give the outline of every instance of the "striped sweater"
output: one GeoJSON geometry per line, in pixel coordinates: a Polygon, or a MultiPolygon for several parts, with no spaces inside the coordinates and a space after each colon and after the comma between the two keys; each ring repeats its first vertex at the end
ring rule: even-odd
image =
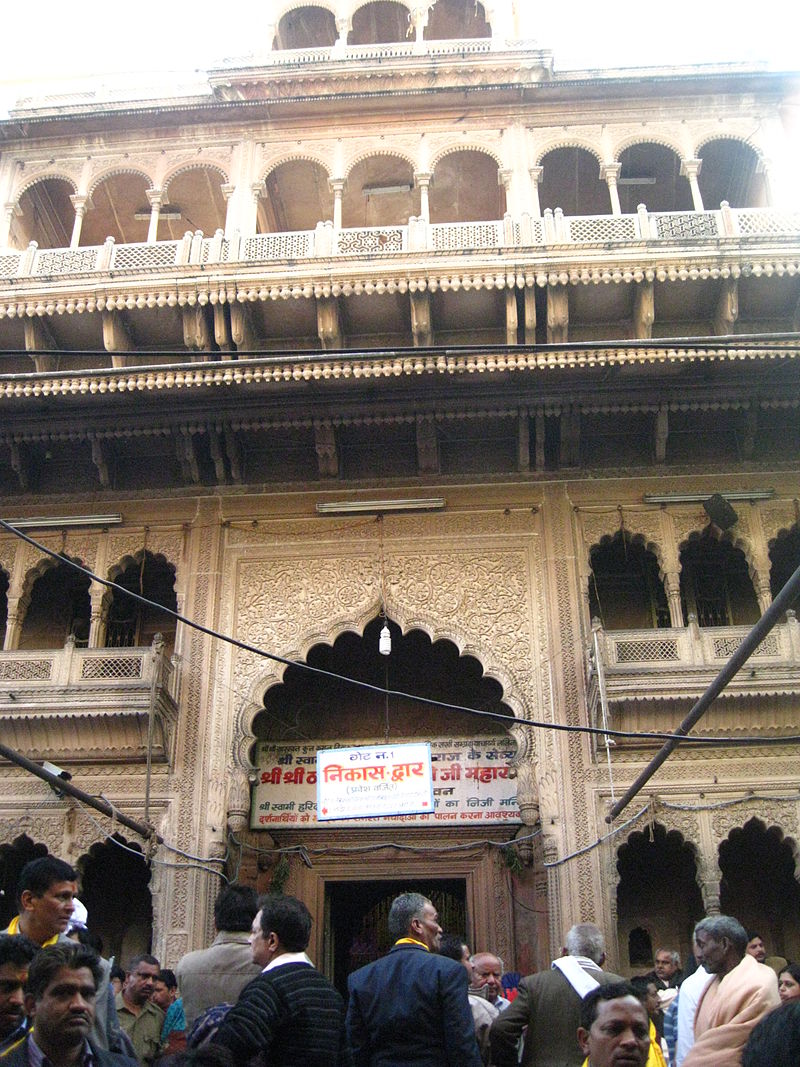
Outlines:
{"type": "Polygon", "coordinates": [[[226,1047],[234,1054],[237,1064],[243,1064],[260,1053],[271,1067],[350,1067],[351,1061],[345,1038],[343,999],[327,979],[312,967],[303,963],[288,963],[261,974],[244,988],[237,1002],[226,1015],[212,1041],[226,1047]]]}

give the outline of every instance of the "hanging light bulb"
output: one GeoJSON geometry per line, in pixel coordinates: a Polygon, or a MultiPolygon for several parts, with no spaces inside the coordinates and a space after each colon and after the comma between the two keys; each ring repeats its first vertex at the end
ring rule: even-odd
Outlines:
{"type": "Polygon", "coordinates": [[[387,656],[391,654],[391,635],[388,626],[385,623],[381,630],[379,640],[379,653],[382,655],[387,656]]]}

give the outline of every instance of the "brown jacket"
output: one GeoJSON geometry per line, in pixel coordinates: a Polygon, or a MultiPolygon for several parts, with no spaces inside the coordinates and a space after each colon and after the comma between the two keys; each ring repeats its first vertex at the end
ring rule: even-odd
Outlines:
{"type": "Polygon", "coordinates": [[[209,948],[191,952],[182,957],[176,968],[176,975],[185,1011],[187,1032],[197,1017],[208,1008],[221,1003],[235,1003],[244,987],[261,972],[262,968],[253,962],[247,932],[221,931],[209,948]]]}

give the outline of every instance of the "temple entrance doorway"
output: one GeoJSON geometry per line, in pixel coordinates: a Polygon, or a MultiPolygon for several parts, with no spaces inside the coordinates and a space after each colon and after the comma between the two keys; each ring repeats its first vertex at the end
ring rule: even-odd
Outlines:
{"type": "Polygon", "coordinates": [[[417,892],[431,900],[439,915],[439,923],[445,932],[465,936],[468,927],[466,881],[462,878],[445,879],[419,878],[394,881],[328,881],[325,892],[325,969],[342,995],[347,997],[347,976],[356,969],[386,954],[394,942],[387,929],[388,913],[393,900],[403,892],[417,892]]]}

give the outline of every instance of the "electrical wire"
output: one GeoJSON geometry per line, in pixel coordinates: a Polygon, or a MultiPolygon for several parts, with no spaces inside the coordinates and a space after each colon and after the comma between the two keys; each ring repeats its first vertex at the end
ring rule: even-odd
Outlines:
{"type": "Polygon", "coordinates": [[[46,555],[68,565],[90,579],[164,613],[194,630],[260,657],[378,694],[432,707],[487,719],[504,724],[526,725],[538,729],[638,741],[658,741],[677,740],[690,745],[721,747],[767,746],[800,743],[800,735],[783,735],[775,737],[743,736],[738,737],[677,734],[665,731],[628,731],[574,724],[568,724],[510,716],[392,689],[314,666],[302,661],[287,658],[203,625],[174,610],[131,591],[41,544],[5,520],[0,519],[0,528],[4,529],[46,555]]]}

